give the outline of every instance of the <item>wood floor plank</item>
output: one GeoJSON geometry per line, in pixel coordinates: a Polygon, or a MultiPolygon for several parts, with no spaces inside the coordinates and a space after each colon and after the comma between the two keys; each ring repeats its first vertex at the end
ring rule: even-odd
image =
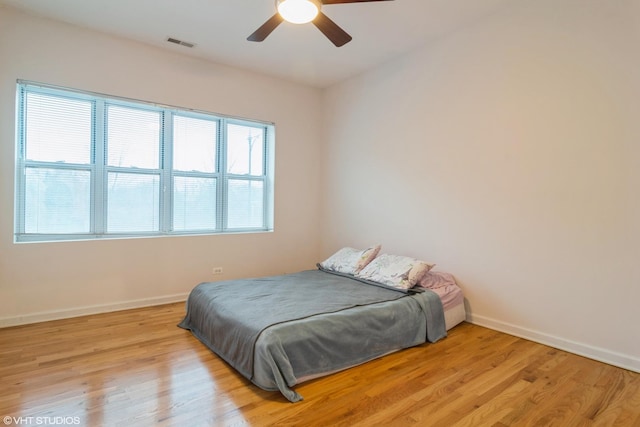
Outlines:
{"type": "Polygon", "coordinates": [[[515,337],[466,323],[454,328],[446,339],[395,353],[351,369],[300,384],[295,388],[306,399],[293,405],[278,393],[260,390],[205,347],[188,332],[176,326],[184,314],[184,303],[173,304],[8,328],[0,329],[0,416],[25,417],[72,417],[84,426],[412,426],[601,426],[640,427],[640,374],[624,370],[515,337]]]}

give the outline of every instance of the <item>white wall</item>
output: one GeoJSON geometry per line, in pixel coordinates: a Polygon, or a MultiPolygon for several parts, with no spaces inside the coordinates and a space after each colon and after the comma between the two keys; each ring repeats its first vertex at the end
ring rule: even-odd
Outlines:
{"type": "Polygon", "coordinates": [[[200,281],[275,274],[313,268],[319,253],[319,170],[321,95],[319,90],[216,64],[71,26],[33,17],[0,6],[0,302],[0,325],[4,325],[100,310],[121,307],[180,299],[200,281]],[[275,229],[274,233],[75,242],[13,244],[13,221],[15,138],[15,97],[16,79],[24,79],[143,100],[268,121],[276,122],[276,154],[275,229]],[[224,268],[224,276],[212,276],[211,271],[216,265],[224,268]]]}
{"type": "Polygon", "coordinates": [[[383,244],[383,251],[414,256],[439,264],[437,268],[453,273],[465,290],[471,321],[640,371],[640,331],[637,312],[640,299],[640,71],[640,3],[636,0],[534,0],[514,2],[507,10],[328,90],[325,97],[324,210],[322,257],[345,245],[383,244]]]}

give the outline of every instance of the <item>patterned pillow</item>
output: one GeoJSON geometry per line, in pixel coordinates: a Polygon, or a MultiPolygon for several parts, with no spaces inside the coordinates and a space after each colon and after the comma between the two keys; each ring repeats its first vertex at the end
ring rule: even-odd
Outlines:
{"type": "Polygon", "coordinates": [[[320,266],[325,270],[354,275],[359,272],[364,268],[376,257],[382,247],[378,245],[373,247],[362,250],[346,247],[339,250],[326,260],[320,263],[320,266]]]}
{"type": "Polygon", "coordinates": [[[383,254],[377,257],[356,275],[359,278],[372,281],[396,288],[401,289],[409,289],[416,285],[429,271],[435,265],[408,257],[395,255],[383,254]]]}

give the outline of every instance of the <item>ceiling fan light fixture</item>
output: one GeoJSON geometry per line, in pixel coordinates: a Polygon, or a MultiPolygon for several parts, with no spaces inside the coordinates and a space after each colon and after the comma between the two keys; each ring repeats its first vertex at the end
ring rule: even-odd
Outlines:
{"type": "Polygon", "coordinates": [[[277,0],[276,3],[278,12],[282,17],[282,18],[288,22],[296,24],[304,24],[313,21],[318,14],[322,4],[317,0],[277,0]]]}

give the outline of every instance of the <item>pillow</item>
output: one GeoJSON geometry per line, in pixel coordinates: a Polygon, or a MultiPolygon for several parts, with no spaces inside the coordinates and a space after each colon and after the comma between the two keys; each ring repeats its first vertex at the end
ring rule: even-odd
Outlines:
{"type": "Polygon", "coordinates": [[[452,285],[458,286],[452,274],[446,272],[438,271],[430,271],[419,281],[418,286],[429,289],[436,289],[452,285]]]}
{"type": "Polygon", "coordinates": [[[346,247],[339,250],[326,260],[318,264],[325,270],[354,275],[359,272],[369,264],[378,254],[381,248],[381,244],[376,246],[362,250],[346,247]]]}
{"type": "Polygon", "coordinates": [[[416,285],[429,271],[435,265],[409,257],[386,254],[382,254],[371,261],[366,267],[356,274],[356,277],[400,289],[409,289],[416,285]]]}

